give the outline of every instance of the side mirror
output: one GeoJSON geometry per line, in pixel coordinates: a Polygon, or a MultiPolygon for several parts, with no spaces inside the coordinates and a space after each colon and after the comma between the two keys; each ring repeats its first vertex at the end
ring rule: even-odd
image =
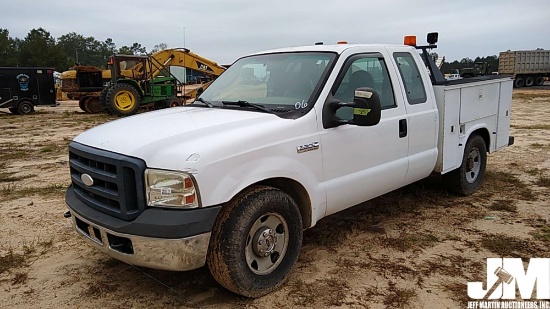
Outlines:
{"type": "Polygon", "coordinates": [[[323,124],[324,128],[334,127],[345,124],[348,124],[360,126],[374,126],[380,122],[381,114],[380,96],[375,89],[366,87],[356,88],[353,102],[349,103],[342,102],[333,99],[326,102],[323,111],[323,124]],[[336,111],[341,108],[353,108],[353,118],[348,120],[342,120],[336,116],[336,111]]]}

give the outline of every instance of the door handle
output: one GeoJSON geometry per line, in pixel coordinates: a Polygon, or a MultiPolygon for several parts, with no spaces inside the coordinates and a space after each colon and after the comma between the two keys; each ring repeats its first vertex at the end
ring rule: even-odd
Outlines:
{"type": "Polygon", "coordinates": [[[399,137],[402,138],[407,136],[407,123],[406,119],[402,119],[400,120],[399,121],[399,137]]]}

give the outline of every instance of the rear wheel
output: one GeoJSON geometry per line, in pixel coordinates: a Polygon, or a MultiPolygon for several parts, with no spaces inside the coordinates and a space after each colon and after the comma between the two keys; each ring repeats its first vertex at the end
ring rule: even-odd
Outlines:
{"type": "Polygon", "coordinates": [[[182,101],[178,98],[173,97],[175,98],[170,98],[166,100],[166,102],[165,106],[169,108],[170,107],[175,107],[180,106],[182,105],[182,101]]]}
{"type": "Polygon", "coordinates": [[[32,102],[28,101],[25,100],[18,103],[17,110],[18,114],[22,115],[29,114],[33,112],[34,112],[34,106],[32,102]]]}
{"type": "Polygon", "coordinates": [[[515,77],[514,82],[514,87],[519,88],[520,88],[524,86],[524,78],[520,76],[516,76],[518,77],[515,77]]]}
{"type": "Polygon", "coordinates": [[[298,259],[302,241],[302,222],[300,213],[296,204],[290,196],[279,189],[263,186],[254,186],[236,197],[223,208],[218,216],[212,232],[207,260],[208,267],[216,281],[226,288],[238,294],[248,297],[260,297],[278,288],[285,283],[298,259]]]}
{"type": "Polygon", "coordinates": [[[525,87],[531,87],[533,86],[535,82],[534,77],[530,76],[527,76],[525,79],[525,87]]]}
{"type": "Polygon", "coordinates": [[[140,100],[139,94],[137,90],[130,85],[126,84],[116,84],[107,91],[106,98],[106,104],[107,110],[111,113],[118,116],[127,116],[136,114],[139,108],[140,100]]]}
{"type": "Polygon", "coordinates": [[[86,96],[79,99],[79,108],[83,111],[87,113],[89,112],[86,109],[86,101],[91,97],[86,96]]]}
{"type": "Polygon", "coordinates": [[[461,166],[457,169],[444,175],[444,179],[448,190],[465,196],[473,193],[480,187],[485,175],[487,155],[485,142],[481,136],[477,135],[473,135],[469,139],[466,145],[461,166]]]}
{"type": "Polygon", "coordinates": [[[538,86],[542,86],[544,83],[544,77],[540,76],[537,76],[535,79],[535,85],[538,86]]]}
{"type": "Polygon", "coordinates": [[[89,98],[85,103],[85,109],[88,113],[95,114],[100,113],[104,111],[104,108],[102,104],[101,105],[100,97],[94,96],[93,97],[89,97],[89,98]]]}

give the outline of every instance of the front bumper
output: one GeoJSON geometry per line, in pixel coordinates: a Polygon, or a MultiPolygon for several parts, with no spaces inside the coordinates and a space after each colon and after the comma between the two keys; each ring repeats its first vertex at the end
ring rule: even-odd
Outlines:
{"type": "Polygon", "coordinates": [[[184,238],[171,239],[139,236],[119,233],[95,224],[81,217],[71,210],[71,222],[76,231],[85,238],[88,242],[101,251],[114,258],[129,264],[151,268],[175,271],[181,271],[190,270],[202,267],[205,263],[211,232],[204,233],[184,238]]]}

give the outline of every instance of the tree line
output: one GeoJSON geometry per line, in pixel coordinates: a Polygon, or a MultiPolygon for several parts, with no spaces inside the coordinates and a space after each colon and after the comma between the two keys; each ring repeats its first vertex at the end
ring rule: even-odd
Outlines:
{"type": "MultiPolygon", "coordinates": [[[[53,67],[60,71],[64,71],[75,65],[89,65],[101,68],[105,67],[109,57],[114,54],[142,55],[148,52],[140,43],[135,42],[130,46],[122,46],[118,48],[112,38],[108,38],[103,41],[98,40],[92,36],[86,37],[73,31],[55,39],[49,32],[42,28],[32,29],[23,39],[10,37],[8,29],[0,28],[0,66],[26,66],[31,67],[40,66],[53,67]]],[[[485,57],[476,57],[475,59],[465,58],[451,62],[445,61],[442,65],[441,69],[444,74],[449,74],[466,67],[472,67],[475,62],[490,62],[491,71],[498,71],[498,57],[494,55],[485,57]]],[[[150,53],[168,48],[164,42],[153,47],[150,53]]]]}
{"type": "MultiPolygon", "coordinates": [[[[60,71],[64,71],[75,65],[89,65],[104,68],[110,56],[114,54],[141,55],[148,53],[147,48],[136,42],[129,46],[121,46],[119,49],[112,38],[108,38],[103,41],[98,40],[92,36],[86,37],[80,34],[73,32],[68,33],[55,39],[49,32],[42,28],[32,29],[23,39],[15,37],[11,37],[8,29],[0,28],[0,66],[17,67],[34,67],[38,66],[53,67],[60,71]]],[[[154,52],[167,48],[167,44],[161,43],[153,48],[150,52],[154,52]]]]}

